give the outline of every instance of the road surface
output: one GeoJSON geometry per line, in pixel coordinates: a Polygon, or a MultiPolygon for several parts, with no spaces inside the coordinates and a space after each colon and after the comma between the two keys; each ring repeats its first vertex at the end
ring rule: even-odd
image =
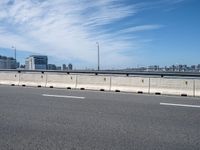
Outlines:
{"type": "Polygon", "coordinates": [[[132,94],[128,93],[120,93],[85,91],[58,89],[36,88],[1,86],[0,87],[0,150],[60,150],[147,150],[200,150],[200,98],[145,95],[132,94]]]}

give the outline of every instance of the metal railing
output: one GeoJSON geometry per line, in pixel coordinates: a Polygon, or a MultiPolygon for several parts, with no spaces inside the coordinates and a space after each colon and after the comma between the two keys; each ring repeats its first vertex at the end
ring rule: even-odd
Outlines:
{"type": "Polygon", "coordinates": [[[75,74],[86,74],[103,75],[117,75],[134,76],[150,76],[167,77],[200,77],[200,72],[145,72],[147,71],[141,72],[124,71],[112,70],[103,70],[99,71],[93,70],[95,71],[87,70],[73,70],[63,71],[55,70],[57,71],[47,70],[30,70],[12,69],[0,69],[0,72],[16,72],[20,73],[27,72],[32,72],[37,73],[35,72],[46,73],[58,73],[75,74]]]}

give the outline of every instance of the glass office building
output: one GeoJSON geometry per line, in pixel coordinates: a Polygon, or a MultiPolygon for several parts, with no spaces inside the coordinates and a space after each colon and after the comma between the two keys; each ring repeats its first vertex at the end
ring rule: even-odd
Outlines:
{"type": "Polygon", "coordinates": [[[0,69],[16,69],[17,65],[17,63],[15,59],[11,57],[1,56],[0,54],[0,69]]]}
{"type": "Polygon", "coordinates": [[[31,55],[31,56],[27,58],[25,64],[25,68],[28,70],[47,70],[48,64],[48,58],[47,56],[35,55],[31,55]]]}

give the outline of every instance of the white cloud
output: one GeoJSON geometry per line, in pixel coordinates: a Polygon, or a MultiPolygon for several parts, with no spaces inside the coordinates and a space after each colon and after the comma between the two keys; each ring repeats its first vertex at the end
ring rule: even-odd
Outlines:
{"type": "Polygon", "coordinates": [[[128,33],[137,32],[146,31],[159,29],[164,26],[160,25],[139,25],[141,26],[136,26],[128,28],[121,30],[120,29],[120,33],[128,33]]]}
{"type": "MultiPolygon", "coordinates": [[[[61,59],[78,60],[92,66],[96,66],[96,41],[99,41],[101,47],[102,63],[105,67],[118,66],[123,67],[133,63],[133,57],[129,55],[127,57],[126,52],[132,50],[137,46],[137,42],[132,42],[135,37],[125,36],[123,37],[114,33],[108,33],[101,27],[104,25],[110,25],[127,17],[132,16],[139,10],[135,5],[125,5],[117,0],[72,0],[21,0],[9,1],[11,0],[6,0],[4,1],[0,1],[0,43],[1,47],[6,47],[8,48],[14,45],[21,50],[50,55],[61,59]]],[[[158,29],[160,25],[144,25],[121,30],[124,32],[136,32],[148,30],[158,29]]]]}
{"type": "Polygon", "coordinates": [[[185,0],[172,0],[174,1],[170,0],[163,0],[163,2],[171,4],[183,3],[181,2],[187,1],[185,0]]]}

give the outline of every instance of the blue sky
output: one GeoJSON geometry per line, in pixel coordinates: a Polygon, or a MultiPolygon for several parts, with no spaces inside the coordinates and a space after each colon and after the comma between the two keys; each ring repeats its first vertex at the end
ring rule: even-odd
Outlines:
{"type": "Polygon", "coordinates": [[[141,66],[158,65],[162,66],[176,64],[200,64],[199,58],[200,54],[200,10],[200,0],[94,0],[16,0],[0,0],[0,54],[3,55],[13,56],[12,46],[17,47],[17,57],[20,62],[24,64],[24,59],[31,54],[37,54],[48,55],[50,63],[60,64],[65,63],[72,63],[77,68],[96,68],[97,64],[97,47],[96,42],[100,42],[101,69],[114,69],[141,66]]]}

